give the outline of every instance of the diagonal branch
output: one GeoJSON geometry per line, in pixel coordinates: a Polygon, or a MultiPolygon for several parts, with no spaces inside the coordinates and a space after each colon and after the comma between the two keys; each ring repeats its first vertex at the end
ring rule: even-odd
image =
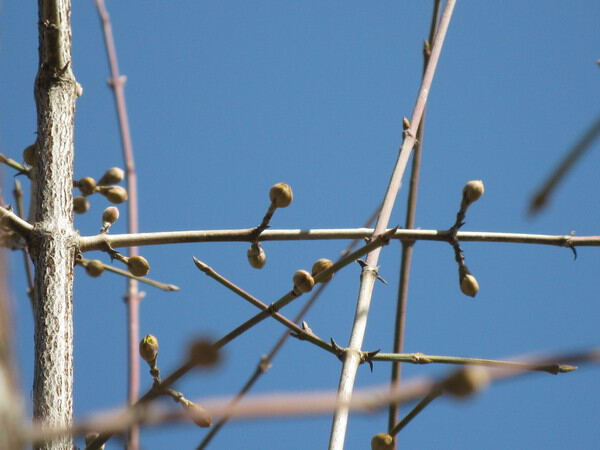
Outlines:
{"type": "MultiPolygon", "coordinates": [[[[380,235],[388,226],[394,204],[409,157],[415,142],[415,137],[420,124],[443,44],[456,0],[448,0],[441,18],[439,26],[433,43],[431,56],[427,65],[413,112],[410,125],[405,137],[382,204],[382,208],[374,232],[374,236],[380,235]]],[[[357,369],[360,362],[360,351],[365,334],[368,315],[374,284],[377,278],[377,265],[381,249],[376,249],[368,255],[367,260],[362,272],[354,322],[350,339],[349,347],[346,351],[338,391],[341,403],[349,402],[351,398],[357,369]]],[[[343,406],[336,409],[333,419],[329,445],[329,450],[342,450],[344,445],[349,409],[343,406]]]]}

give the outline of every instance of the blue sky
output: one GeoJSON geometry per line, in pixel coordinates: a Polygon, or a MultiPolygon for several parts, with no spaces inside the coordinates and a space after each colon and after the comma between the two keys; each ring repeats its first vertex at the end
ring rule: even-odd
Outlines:
{"type": "MultiPolygon", "coordinates": [[[[240,2],[131,2],[108,2],[122,71],[128,78],[126,90],[139,178],[141,231],[240,228],[257,226],[268,204],[268,188],[280,180],[294,187],[294,204],[274,214],[273,228],[344,228],[361,226],[383,196],[401,139],[402,116],[410,116],[420,79],[422,40],[427,36],[431,2],[240,2]]],[[[458,2],[430,95],[416,226],[426,229],[443,229],[452,224],[464,182],[482,178],[487,194],[470,209],[464,230],[590,235],[598,234],[598,143],[592,148],[564,182],[544,214],[532,221],[524,214],[529,196],[598,114],[599,2],[589,1],[458,2]]],[[[482,286],[474,301],[460,294],[451,248],[446,244],[421,242],[416,245],[408,313],[406,351],[491,358],[555,350],[566,351],[598,344],[598,277],[600,254],[596,248],[581,248],[575,262],[569,250],[531,245],[464,243],[468,265],[482,286]]],[[[594,448],[599,440],[598,368],[588,367],[561,376],[540,374],[497,385],[466,403],[438,399],[400,434],[401,448],[438,449],[565,448],[594,448]]],[[[141,248],[152,265],[151,277],[182,287],[176,294],[149,289],[141,307],[141,334],[156,334],[161,344],[159,363],[164,373],[179,365],[190,337],[204,334],[218,339],[256,311],[199,272],[190,259],[195,255],[267,303],[287,292],[293,272],[321,257],[336,258],[346,242],[265,243],[269,263],[261,272],[247,266],[245,244],[192,244],[141,248]]],[[[78,417],[123,403],[126,390],[124,281],[110,273],[93,280],[77,268],[75,290],[75,410],[78,417]]],[[[100,176],[108,167],[123,166],[100,26],[92,0],[75,2],[73,13],[73,70],[85,93],[77,102],[75,177],[100,176]]],[[[37,15],[33,2],[0,3],[0,93],[0,152],[17,159],[35,137],[35,107],[32,94],[37,62],[37,15]]],[[[213,449],[325,448],[331,420],[327,417],[249,421],[230,424],[215,439],[213,449]]],[[[178,386],[190,399],[235,393],[283,330],[275,321],[265,322],[226,347],[223,365],[212,373],[192,375],[178,386]]],[[[290,342],[253,392],[336,389],[340,362],[306,343],[290,342]]],[[[307,319],[316,334],[347,344],[359,281],[358,266],[350,266],[337,276],[307,319]]],[[[394,242],[381,253],[381,273],[391,284],[376,287],[364,348],[390,351],[400,246],[394,242]]],[[[15,303],[15,344],[24,399],[30,400],[32,376],[32,323],[18,254],[11,259],[11,289],[15,303]]],[[[206,432],[189,425],[142,431],[143,449],[195,448],[206,432]]],[[[346,449],[366,449],[372,435],[385,430],[388,417],[385,412],[351,416],[346,449]]],[[[82,236],[97,233],[105,200],[93,197],[91,211],[75,220],[82,236]]],[[[373,373],[361,366],[356,386],[365,387],[388,381],[388,363],[377,363],[373,373]]],[[[406,377],[447,373],[448,366],[406,366],[406,377]]],[[[406,189],[401,190],[391,223],[404,223],[406,189]]],[[[125,232],[124,219],[112,228],[114,233],[125,232]]],[[[283,311],[292,318],[300,305],[292,305],[283,311]]],[[[143,372],[142,385],[147,389],[152,380],[143,372]]],[[[5,171],[5,186],[10,190],[11,174],[5,171]]],[[[104,254],[88,255],[108,261],[104,254]]],[[[121,448],[116,440],[107,448],[121,448]]]]}

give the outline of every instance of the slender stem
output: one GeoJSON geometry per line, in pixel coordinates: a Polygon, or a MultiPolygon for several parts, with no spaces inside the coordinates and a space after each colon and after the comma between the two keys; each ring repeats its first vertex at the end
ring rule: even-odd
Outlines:
{"type": "MultiPolygon", "coordinates": [[[[26,275],[28,289],[27,290],[27,295],[31,302],[33,301],[33,287],[34,283],[33,276],[33,270],[29,252],[29,250],[26,246],[23,250],[23,259],[26,275]]],[[[23,200],[23,191],[19,180],[15,179],[13,192],[17,207],[17,212],[18,216],[22,218],[25,216],[25,212],[23,200]]]]}
{"type": "Polygon", "coordinates": [[[399,422],[394,426],[390,428],[389,434],[394,436],[410,422],[414,418],[426,407],[435,399],[442,395],[442,391],[436,386],[399,422]]]}
{"type": "MultiPolygon", "coordinates": [[[[94,0],[102,23],[106,48],[111,74],[109,83],[113,90],[119,125],[123,155],[127,173],[128,209],[128,231],[133,234],[138,232],[138,210],[137,177],[124,91],[126,77],[120,74],[110,19],[103,0],[94,0]]],[[[139,395],[139,361],[137,353],[137,347],[139,339],[139,303],[141,299],[138,287],[138,281],[134,278],[127,278],[127,299],[128,353],[128,400],[130,404],[135,403],[139,395]]],[[[139,429],[135,427],[130,430],[128,438],[128,449],[135,450],[139,447],[139,429]]],[[[139,255],[137,247],[131,246],[127,255],[130,257],[139,255]]]]}
{"type": "MultiPolygon", "coordinates": [[[[79,248],[81,252],[96,250],[105,250],[107,242],[112,248],[120,248],[135,245],[142,246],[181,243],[216,242],[251,242],[250,229],[233,229],[231,230],[212,230],[182,231],[108,235],[104,234],[79,238],[79,248]]],[[[474,231],[468,232],[460,231],[455,235],[459,241],[468,242],[484,242],[538,244],[566,247],[581,246],[600,246],[600,236],[549,235],[474,231]]],[[[363,239],[370,238],[375,230],[371,228],[353,228],[349,229],[299,229],[265,230],[260,237],[260,241],[293,241],[363,239]]],[[[389,238],[404,241],[415,241],[419,240],[449,242],[448,230],[429,230],[421,229],[415,230],[397,229],[389,238]]],[[[25,235],[33,227],[11,212],[0,207],[0,218],[5,216],[9,221],[9,226],[25,235]]]]}
{"type": "MultiPolygon", "coordinates": [[[[290,331],[286,331],[280,337],[267,355],[262,356],[254,371],[250,377],[239,392],[230,403],[230,408],[232,408],[245,396],[258,380],[271,366],[271,362],[285,343],[290,335],[290,331]]],[[[295,324],[300,322],[314,304],[321,294],[329,284],[320,284],[294,319],[295,324]]],[[[224,414],[212,428],[203,439],[196,450],[204,450],[219,431],[227,422],[229,418],[228,414],[224,414]]],[[[349,254],[359,244],[359,239],[354,239],[342,253],[339,259],[349,254]]],[[[368,219],[365,226],[370,226],[375,219],[379,211],[379,206],[368,219]]]]}
{"type": "Polygon", "coordinates": [[[576,144],[572,148],[540,188],[536,192],[530,201],[529,210],[529,214],[532,215],[539,213],[546,205],[550,197],[557,186],[577,161],[600,135],[600,115],[590,126],[576,144]]]}
{"type": "MultiPolygon", "coordinates": [[[[281,394],[268,394],[247,399],[232,411],[230,405],[230,400],[221,398],[209,399],[198,399],[195,403],[202,404],[213,417],[228,415],[232,418],[249,418],[295,416],[330,412],[340,401],[332,391],[317,392],[313,391],[281,394]]],[[[68,428],[47,428],[36,426],[32,427],[27,435],[30,440],[44,439],[65,434],[80,435],[96,429],[108,436],[125,429],[133,422],[141,422],[157,425],[190,417],[179,409],[177,411],[160,409],[159,405],[147,405],[143,408],[122,410],[108,412],[97,412],[95,417],[68,428]]],[[[454,377],[455,372],[438,380],[428,377],[419,377],[408,380],[400,386],[395,387],[388,385],[374,386],[357,391],[349,403],[350,409],[372,414],[374,410],[388,406],[391,402],[404,403],[415,401],[424,397],[436,387],[444,386],[444,381],[454,377]]],[[[600,364],[600,347],[591,347],[580,351],[548,355],[542,358],[528,357],[522,360],[532,365],[546,364],[550,361],[559,361],[563,363],[600,364]]],[[[489,372],[489,380],[493,383],[531,374],[533,372],[511,368],[509,369],[495,369],[489,372]]],[[[101,442],[96,440],[85,449],[97,449],[101,442]]],[[[164,380],[161,386],[166,385],[164,380]]]]}
{"type": "MultiPolygon", "coordinates": [[[[456,0],[448,0],[441,18],[438,30],[433,43],[431,55],[421,85],[412,116],[410,126],[406,134],[382,204],[382,208],[375,227],[374,236],[380,235],[388,226],[391,214],[407,162],[415,142],[415,135],[420,124],[443,43],[456,0]]],[[[381,249],[377,248],[369,254],[361,275],[361,281],[349,347],[344,358],[338,391],[339,399],[346,404],[351,398],[357,369],[360,362],[360,350],[365,334],[368,315],[374,285],[377,275],[377,265],[381,249]]],[[[329,450],[343,450],[349,411],[348,406],[340,406],[334,413],[329,444],[329,450]]]]}
{"type": "Polygon", "coordinates": [[[525,371],[541,371],[553,374],[570,372],[577,369],[575,366],[551,363],[537,364],[533,364],[525,362],[486,359],[451,356],[430,355],[419,353],[379,353],[369,359],[372,361],[384,361],[403,362],[421,365],[435,363],[462,365],[475,365],[491,367],[508,368],[517,369],[525,371]]]}
{"type": "MultiPolygon", "coordinates": [[[[414,241],[402,241],[402,248],[400,274],[397,298],[398,297],[396,314],[395,318],[393,348],[395,353],[399,353],[403,351],[410,276],[414,245],[414,241]]],[[[416,212],[418,187],[420,175],[421,159],[423,145],[426,111],[425,109],[417,131],[417,137],[413,154],[405,223],[405,229],[414,229],[416,212]]],[[[434,0],[428,38],[423,50],[423,76],[430,58],[430,44],[433,40],[437,26],[439,14],[440,0],[434,0]]],[[[396,362],[391,367],[391,385],[400,383],[402,365],[396,362]]],[[[397,421],[398,409],[397,404],[392,404],[389,409],[388,416],[388,428],[392,428],[397,421]]],[[[396,439],[393,445],[398,445],[396,439]]]]}
{"type": "MultiPolygon", "coordinates": [[[[177,285],[163,283],[146,277],[139,277],[132,275],[129,271],[125,270],[103,263],[104,270],[115,273],[128,278],[133,278],[139,282],[158,288],[164,291],[179,291],[180,289],[177,285]]],[[[85,267],[85,264],[92,260],[82,259],[77,260],[77,264],[81,265],[85,267]]]]}
{"type": "Polygon", "coordinates": [[[321,339],[313,333],[305,330],[278,312],[270,312],[269,306],[236,285],[218,273],[211,267],[194,257],[194,264],[204,273],[243,298],[256,307],[271,314],[273,318],[291,330],[299,339],[308,341],[321,348],[335,355],[337,350],[331,345],[321,339]]]}

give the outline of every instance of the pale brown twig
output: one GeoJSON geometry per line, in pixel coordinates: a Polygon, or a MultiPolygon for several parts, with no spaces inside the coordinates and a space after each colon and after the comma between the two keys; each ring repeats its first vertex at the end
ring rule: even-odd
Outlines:
{"type": "MultiPolygon", "coordinates": [[[[123,156],[127,172],[127,188],[129,200],[127,212],[128,222],[128,231],[133,234],[138,232],[138,210],[137,177],[129,124],[126,105],[124,88],[126,77],[119,72],[118,61],[110,19],[103,0],[94,0],[102,23],[104,39],[111,73],[109,84],[113,90],[119,124],[123,156]]],[[[128,399],[130,404],[134,404],[139,395],[139,362],[137,356],[137,348],[139,337],[139,308],[140,296],[137,280],[128,277],[127,293],[128,329],[128,399]]],[[[136,450],[139,446],[139,430],[135,428],[130,431],[128,446],[130,450],[136,450]]],[[[129,248],[128,257],[138,256],[138,249],[133,246],[129,248]]]]}
{"type": "MultiPolygon", "coordinates": [[[[398,296],[394,327],[393,351],[398,354],[404,350],[404,335],[406,319],[410,275],[414,245],[414,241],[402,241],[400,276],[397,297],[398,296]]],[[[405,229],[414,229],[417,203],[418,184],[420,176],[421,158],[423,145],[426,110],[425,108],[418,128],[413,154],[405,223],[405,229]]],[[[423,77],[429,60],[431,50],[430,45],[434,37],[439,15],[440,0],[434,0],[428,38],[423,49],[423,77]]],[[[391,368],[391,384],[395,385],[400,382],[402,364],[395,362],[391,368]]],[[[398,407],[393,403],[388,410],[388,428],[391,429],[397,421],[398,407]]]]}

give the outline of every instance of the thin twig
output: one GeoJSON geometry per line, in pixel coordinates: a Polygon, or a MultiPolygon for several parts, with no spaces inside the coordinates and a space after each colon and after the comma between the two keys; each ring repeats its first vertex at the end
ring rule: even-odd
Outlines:
{"type": "MultiPolygon", "coordinates": [[[[263,395],[245,400],[232,411],[230,407],[231,399],[226,398],[208,399],[200,399],[195,402],[202,405],[214,417],[221,417],[226,414],[235,419],[312,415],[326,413],[339,406],[340,402],[335,393],[330,391],[320,392],[313,391],[272,395],[263,395]]],[[[51,428],[40,426],[32,426],[27,434],[29,441],[43,440],[66,434],[79,435],[96,430],[107,435],[111,435],[129,427],[131,423],[144,423],[150,425],[156,425],[189,418],[188,414],[180,409],[162,409],[157,403],[140,408],[130,408],[97,413],[91,419],[77,423],[71,427],[51,428]]],[[[400,386],[385,385],[363,389],[356,392],[350,402],[344,404],[353,410],[371,413],[376,409],[388,406],[391,402],[408,403],[423,397],[455,375],[455,371],[448,375],[437,380],[429,377],[419,377],[408,380],[400,386]]],[[[587,350],[522,359],[531,365],[542,365],[552,361],[571,364],[600,364],[600,347],[594,347],[587,350]]],[[[508,369],[485,369],[492,383],[531,374],[531,371],[525,371],[515,368],[508,369]]],[[[98,442],[94,441],[86,449],[96,449],[98,442]]]]}
{"type": "MultiPolygon", "coordinates": [[[[250,390],[262,375],[271,367],[271,363],[290,335],[290,331],[286,331],[281,335],[268,354],[262,356],[255,369],[240,391],[230,402],[230,408],[233,408],[250,390]]],[[[295,324],[300,322],[305,316],[329,284],[325,283],[319,285],[294,319],[295,324]]],[[[228,415],[224,414],[213,426],[198,446],[197,450],[204,450],[214,437],[228,421],[228,415]]],[[[352,252],[352,251],[361,240],[355,238],[341,254],[340,259],[352,252]]],[[[365,226],[370,226],[377,216],[380,210],[379,206],[368,219],[365,226]]]]}
{"type": "MultiPolygon", "coordinates": [[[[132,278],[142,283],[155,287],[164,291],[178,291],[181,289],[179,287],[173,284],[169,284],[160,282],[146,277],[139,277],[132,275],[129,271],[118,268],[108,264],[102,263],[104,270],[115,273],[128,278],[132,278]]],[[[76,263],[85,267],[86,263],[90,262],[91,260],[82,258],[77,260],[76,263]]]]}
{"type": "Polygon", "coordinates": [[[390,361],[403,362],[421,365],[435,363],[462,365],[476,365],[489,367],[510,368],[526,371],[543,371],[551,374],[566,373],[577,369],[577,367],[570,365],[550,363],[550,364],[532,364],[524,362],[462,357],[454,356],[447,356],[431,355],[420,353],[378,353],[369,359],[372,361],[390,361]]]}
{"type": "MultiPolygon", "coordinates": [[[[404,349],[404,339],[407,307],[410,276],[414,245],[414,241],[402,241],[402,248],[400,273],[397,297],[398,297],[394,328],[393,348],[395,353],[401,353],[404,349]]],[[[405,229],[414,229],[417,201],[418,185],[420,176],[421,158],[423,145],[426,110],[425,108],[417,132],[417,137],[413,153],[405,225],[405,229]]],[[[428,38],[423,49],[423,76],[424,76],[431,52],[430,44],[433,40],[439,17],[440,0],[434,0],[428,38]]],[[[394,362],[391,369],[391,384],[394,385],[400,382],[402,364],[394,362]]],[[[388,413],[388,428],[392,428],[397,421],[398,411],[397,405],[391,404],[388,413]]]]}
{"type": "MultiPolygon", "coordinates": [[[[159,245],[181,243],[216,242],[252,242],[251,229],[233,229],[231,230],[199,230],[145,233],[84,236],[79,238],[79,248],[81,252],[96,250],[105,250],[107,242],[112,248],[120,248],[134,245],[138,246],[159,245]]],[[[491,232],[472,231],[468,232],[460,231],[455,235],[459,241],[470,242],[489,242],[551,245],[563,247],[582,246],[600,246],[600,236],[547,235],[535,234],[491,232]]],[[[286,241],[363,239],[370,238],[375,231],[371,228],[351,228],[347,229],[280,229],[265,230],[260,237],[260,241],[286,241]]],[[[419,240],[448,242],[448,230],[416,229],[412,230],[398,229],[389,238],[404,241],[415,241],[419,240]]],[[[26,232],[32,229],[31,225],[17,218],[18,224],[26,232]]],[[[0,216],[11,212],[0,207],[0,216]]]]}
{"type": "Polygon", "coordinates": [[[25,238],[28,238],[33,229],[33,227],[30,223],[23,219],[22,219],[16,214],[5,207],[0,206],[0,222],[2,226],[6,226],[18,233],[25,238]]]}
{"type": "MultiPolygon", "coordinates": [[[[126,77],[120,74],[110,19],[103,0],[95,0],[96,5],[102,24],[105,43],[111,74],[109,84],[113,91],[119,123],[123,156],[127,172],[127,188],[129,200],[127,212],[128,222],[128,231],[133,234],[138,232],[138,210],[137,177],[124,91],[126,77]]],[[[140,296],[137,279],[128,278],[127,288],[128,336],[128,402],[133,405],[139,395],[139,361],[137,355],[137,348],[139,337],[139,308],[140,296]]],[[[139,431],[136,427],[131,429],[128,438],[128,450],[136,450],[139,446],[139,431]]],[[[138,248],[133,246],[129,248],[128,257],[138,256],[138,248]]]]}
{"type": "MultiPolygon", "coordinates": [[[[382,209],[375,228],[374,236],[380,235],[388,226],[397,194],[401,186],[401,181],[415,141],[416,132],[419,127],[443,44],[456,0],[448,0],[441,18],[437,33],[434,39],[430,58],[421,85],[412,116],[410,126],[406,133],[397,162],[391,176],[382,205],[382,209]]],[[[367,256],[367,264],[363,267],[354,321],[348,349],[346,349],[338,390],[339,399],[343,403],[349,402],[353,391],[357,369],[361,361],[360,352],[364,338],[373,289],[377,276],[377,267],[381,249],[377,248],[367,256]]],[[[329,444],[329,450],[343,450],[349,412],[348,408],[343,406],[335,409],[333,418],[329,444]]]]}
{"type": "Polygon", "coordinates": [[[443,391],[436,386],[399,422],[394,426],[390,428],[389,434],[393,436],[397,435],[400,430],[402,429],[414,418],[435,399],[442,395],[443,391]]]}
{"type": "Polygon", "coordinates": [[[321,339],[313,333],[306,330],[296,324],[278,312],[271,312],[269,305],[266,304],[242,289],[218,273],[211,267],[196,258],[193,258],[196,267],[204,273],[243,298],[256,307],[267,313],[271,313],[272,317],[292,331],[297,338],[308,341],[321,348],[333,354],[337,354],[336,349],[330,344],[321,339]]]}
{"type": "MultiPolygon", "coordinates": [[[[23,251],[23,259],[25,268],[27,284],[27,295],[31,302],[33,302],[33,289],[34,283],[33,270],[28,247],[24,247],[22,251],[23,251]]],[[[15,200],[17,209],[17,213],[21,218],[25,218],[25,212],[23,198],[23,192],[20,181],[18,179],[14,179],[14,186],[13,193],[15,200]]]]}
{"type": "MultiPolygon", "coordinates": [[[[295,299],[300,297],[293,289],[278,300],[270,305],[268,310],[260,313],[245,322],[213,344],[216,349],[220,349],[233,340],[295,299]]],[[[321,272],[314,277],[315,282],[319,282],[376,248],[386,245],[389,241],[389,237],[396,229],[392,229],[387,232],[379,236],[359,249],[343,257],[331,267],[321,272]]],[[[173,372],[165,379],[161,382],[161,389],[166,389],[190,371],[195,365],[189,361],[187,361],[173,372]]],[[[135,404],[131,406],[132,409],[139,410],[141,405],[155,398],[159,394],[153,389],[149,389],[135,404]]],[[[88,449],[93,450],[97,449],[109,439],[112,437],[112,433],[106,433],[101,435],[88,445],[88,449]]]]}
{"type": "Polygon", "coordinates": [[[530,202],[528,211],[530,215],[534,215],[540,212],[547,204],[552,194],[559,183],[567,174],[578,160],[600,135],[600,115],[590,126],[576,144],[572,148],[543,184],[536,192],[533,196],[530,202]]]}

